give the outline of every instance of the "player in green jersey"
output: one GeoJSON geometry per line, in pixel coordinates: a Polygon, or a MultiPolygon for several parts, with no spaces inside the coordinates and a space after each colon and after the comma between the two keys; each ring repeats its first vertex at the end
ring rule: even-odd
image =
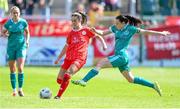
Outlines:
{"type": "Polygon", "coordinates": [[[126,51],[128,46],[131,41],[133,36],[137,33],[146,34],[150,34],[164,36],[171,34],[167,31],[163,31],[161,32],[149,30],[146,30],[138,28],[138,24],[139,26],[141,24],[141,20],[128,15],[124,16],[122,15],[120,15],[116,17],[115,25],[112,25],[109,29],[108,31],[102,32],[97,31],[99,30],[93,29],[93,31],[100,35],[104,36],[109,34],[114,33],[115,39],[115,51],[114,55],[110,56],[99,61],[95,68],[94,68],[87,73],[85,77],[81,80],[72,80],[72,83],[76,85],[85,86],[87,82],[98,74],[100,69],[108,66],[115,67],[119,68],[119,69],[122,74],[127,80],[129,83],[133,83],[138,84],[149,87],[153,89],[158,92],[158,93],[161,97],[161,90],[158,84],[139,77],[134,77],[131,71],[130,70],[129,63],[129,59],[126,51]]]}
{"type": "Polygon", "coordinates": [[[22,97],[24,96],[23,90],[22,90],[24,79],[24,74],[23,70],[25,61],[26,54],[26,50],[29,45],[29,39],[30,35],[27,22],[25,19],[21,18],[20,17],[20,11],[18,7],[14,6],[13,6],[10,11],[10,14],[11,18],[5,23],[3,28],[2,31],[2,35],[7,37],[8,38],[7,51],[7,57],[10,70],[10,77],[11,85],[13,89],[13,96],[15,96],[17,95],[16,84],[16,64],[17,62],[18,72],[18,95],[22,97]]]}

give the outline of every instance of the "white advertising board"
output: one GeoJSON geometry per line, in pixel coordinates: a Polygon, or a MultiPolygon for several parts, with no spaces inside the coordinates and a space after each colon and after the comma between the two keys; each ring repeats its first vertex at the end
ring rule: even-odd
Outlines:
{"type": "MultiPolygon", "coordinates": [[[[64,37],[41,37],[32,37],[30,40],[30,45],[28,49],[27,50],[26,65],[36,65],[40,66],[41,65],[54,66],[54,62],[63,48],[66,42],[66,38],[64,37]]],[[[3,38],[1,38],[0,47],[0,66],[3,66],[7,64],[6,55],[6,53],[7,39],[3,38]]],[[[88,54],[87,61],[85,65],[86,66],[92,66],[93,64],[94,55],[93,52],[93,47],[90,45],[88,49],[88,54]]],[[[64,59],[62,59],[59,64],[63,64],[62,63],[64,59]]]]}

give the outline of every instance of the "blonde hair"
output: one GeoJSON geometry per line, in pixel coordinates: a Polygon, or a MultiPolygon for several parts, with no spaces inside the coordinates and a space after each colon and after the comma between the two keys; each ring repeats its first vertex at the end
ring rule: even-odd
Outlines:
{"type": "Polygon", "coordinates": [[[18,10],[19,14],[20,13],[20,9],[16,6],[13,6],[12,8],[11,6],[10,13],[14,12],[12,11],[14,10],[18,10]]]}

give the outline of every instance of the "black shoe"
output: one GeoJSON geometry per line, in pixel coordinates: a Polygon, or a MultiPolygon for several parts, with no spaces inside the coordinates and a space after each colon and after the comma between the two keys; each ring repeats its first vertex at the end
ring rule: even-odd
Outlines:
{"type": "Polygon", "coordinates": [[[24,95],[23,91],[18,91],[18,95],[21,97],[24,97],[24,95]]]}

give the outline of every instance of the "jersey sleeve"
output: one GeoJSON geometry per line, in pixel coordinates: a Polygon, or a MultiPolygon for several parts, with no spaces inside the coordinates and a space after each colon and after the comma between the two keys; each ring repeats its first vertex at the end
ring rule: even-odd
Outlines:
{"type": "Polygon", "coordinates": [[[28,25],[27,21],[25,19],[24,21],[24,27],[25,29],[28,25]]]}
{"type": "Polygon", "coordinates": [[[113,25],[109,27],[109,30],[113,33],[115,33],[116,29],[115,25],[113,25]]]}
{"type": "Polygon", "coordinates": [[[134,34],[137,33],[139,33],[140,32],[138,28],[134,26],[130,26],[130,32],[134,34]]]}

